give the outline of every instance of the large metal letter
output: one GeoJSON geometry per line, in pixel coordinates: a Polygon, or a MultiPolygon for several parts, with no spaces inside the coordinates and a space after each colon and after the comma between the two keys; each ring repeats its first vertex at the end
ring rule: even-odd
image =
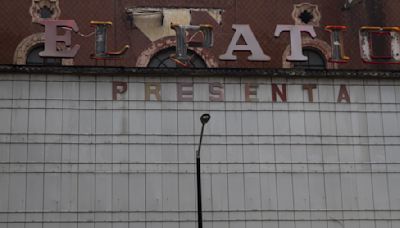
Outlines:
{"type": "Polygon", "coordinates": [[[241,25],[235,24],[231,26],[236,31],[231,41],[225,54],[219,56],[219,60],[237,60],[237,56],[232,53],[235,51],[250,51],[251,55],[248,58],[248,60],[253,61],[268,61],[272,59],[264,53],[249,25],[241,25]],[[247,45],[237,45],[238,41],[242,36],[245,41],[247,45]]]}
{"type": "Polygon", "coordinates": [[[275,37],[279,37],[282,32],[289,31],[290,33],[291,45],[290,43],[291,51],[291,55],[287,56],[287,60],[290,61],[307,61],[308,59],[307,57],[303,55],[302,48],[302,41],[301,32],[306,32],[310,34],[313,39],[317,36],[315,32],[314,27],[310,25],[277,25],[275,32],[275,37]]]}
{"type": "Polygon", "coordinates": [[[362,27],[360,30],[360,37],[361,57],[365,63],[374,64],[400,64],[400,27],[362,27]],[[387,54],[381,55],[377,55],[373,52],[380,49],[380,51],[384,50],[384,43],[377,47],[379,48],[374,48],[374,42],[372,41],[374,37],[377,38],[386,38],[390,44],[390,49],[387,54]]]}
{"type": "Polygon", "coordinates": [[[125,45],[121,50],[113,52],[107,50],[107,31],[108,27],[112,25],[112,22],[91,21],[90,23],[92,27],[95,27],[95,53],[90,56],[95,59],[104,59],[102,60],[110,59],[114,59],[121,58],[124,53],[128,50],[130,46],[129,45],[125,45]]]}
{"type": "Polygon", "coordinates": [[[38,54],[42,57],[50,57],[69,58],[73,58],[77,53],[80,47],[79,45],[75,45],[72,49],[71,46],[71,30],[78,33],[79,29],[74,20],[40,20],[39,23],[45,26],[45,47],[43,51],[38,54]],[[57,50],[57,43],[60,42],[64,43],[66,47],[66,50],[57,50]],[[66,28],[64,35],[57,35],[57,28],[66,28]]]}
{"type": "Polygon", "coordinates": [[[339,63],[345,63],[349,62],[350,58],[344,54],[343,41],[343,31],[346,31],[347,27],[345,26],[326,26],[325,29],[331,33],[331,38],[332,56],[330,60],[329,59],[330,62],[339,63]]]}
{"type": "Polygon", "coordinates": [[[179,61],[187,61],[191,59],[187,54],[188,47],[196,47],[211,48],[213,45],[213,27],[210,25],[198,25],[200,26],[192,25],[185,25],[171,24],[171,28],[175,30],[176,34],[176,54],[175,58],[179,61]],[[203,39],[201,42],[197,42],[193,41],[198,34],[202,34],[203,39]],[[189,40],[187,40],[187,32],[194,32],[194,34],[189,37],[189,40]]]}

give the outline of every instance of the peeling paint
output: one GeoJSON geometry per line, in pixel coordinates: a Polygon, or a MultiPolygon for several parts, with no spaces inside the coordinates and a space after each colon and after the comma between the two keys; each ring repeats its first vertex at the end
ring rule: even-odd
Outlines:
{"type": "MultiPolygon", "coordinates": [[[[176,42],[175,37],[166,37],[168,38],[163,38],[154,42],[145,50],[140,54],[136,63],[136,67],[147,67],[148,64],[152,56],[156,54],[158,52],[162,50],[176,45],[176,42]]],[[[195,48],[191,50],[197,53],[205,62],[208,68],[216,68],[218,67],[218,63],[217,59],[208,49],[200,48],[195,48]]]]}
{"type": "Polygon", "coordinates": [[[125,12],[132,13],[135,26],[142,32],[144,33],[149,40],[153,42],[162,38],[170,36],[175,36],[175,32],[170,27],[170,23],[185,25],[191,25],[191,11],[202,12],[207,12],[217,23],[221,23],[223,10],[210,8],[211,9],[203,8],[146,8],[127,8],[125,12]]]}

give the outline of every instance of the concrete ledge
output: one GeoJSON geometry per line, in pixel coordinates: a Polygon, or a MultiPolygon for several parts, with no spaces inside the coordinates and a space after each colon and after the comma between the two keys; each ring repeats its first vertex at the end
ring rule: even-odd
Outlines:
{"type": "Polygon", "coordinates": [[[138,76],[142,75],[157,76],[187,76],[191,77],[214,76],[227,76],[231,77],[240,76],[265,77],[290,77],[335,78],[400,78],[400,71],[386,70],[318,70],[296,69],[266,69],[244,68],[209,68],[203,69],[181,68],[139,68],[117,67],[80,66],[41,66],[19,65],[0,65],[0,73],[25,74],[60,74],[83,75],[126,75],[138,76]]]}

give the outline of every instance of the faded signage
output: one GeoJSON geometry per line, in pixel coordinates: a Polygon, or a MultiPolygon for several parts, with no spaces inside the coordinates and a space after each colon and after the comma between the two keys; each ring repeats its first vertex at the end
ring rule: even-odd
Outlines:
{"type": "MultiPolygon", "coordinates": [[[[176,83],[176,101],[189,102],[194,101],[194,84],[191,82],[176,83]]],[[[162,92],[162,83],[152,82],[150,83],[144,83],[144,97],[146,101],[163,101],[162,92]]],[[[213,82],[208,84],[208,99],[212,102],[225,102],[225,84],[217,82],[213,82]]],[[[290,93],[287,84],[278,84],[272,83],[270,86],[271,95],[272,99],[271,102],[288,102],[288,93],[290,93]]],[[[266,101],[266,97],[261,97],[259,85],[254,83],[245,83],[243,93],[245,102],[259,102],[261,98],[266,101]]],[[[128,90],[128,82],[113,81],[112,86],[112,96],[113,100],[124,100],[124,95],[128,90]]],[[[334,99],[339,103],[351,103],[350,93],[346,85],[339,85],[339,90],[334,99]]],[[[316,102],[314,93],[315,94],[319,85],[316,84],[305,84],[300,86],[307,96],[308,102],[316,102]]]]}
{"type": "MultiPolygon", "coordinates": [[[[361,58],[365,63],[374,64],[400,64],[400,27],[366,27],[361,27],[359,36],[360,42],[361,58]],[[390,42],[390,53],[384,56],[374,55],[374,44],[373,37],[386,37],[390,42]]],[[[74,20],[42,20],[40,23],[45,26],[45,50],[39,54],[44,57],[49,57],[72,58],[76,55],[79,49],[79,44],[72,47],[71,40],[71,31],[78,32],[79,28],[74,20]],[[57,28],[67,28],[65,35],[57,35],[57,28]],[[64,50],[57,50],[57,43],[64,43],[67,48],[64,50]]],[[[238,60],[234,53],[236,51],[246,51],[252,53],[247,59],[250,61],[270,61],[271,57],[264,52],[250,26],[246,24],[233,24],[232,27],[235,32],[225,53],[219,56],[220,60],[227,61],[238,60]],[[245,44],[237,44],[241,37],[245,40],[245,44]]],[[[172,24],[170,28],[176,31],[177,41],[177,50],[176,59],[183,62],[182,66],[185,66],[184,62],[188,57],[186,54],[188,47],[212,48],[213,44],[213,34],[211,25],[184,25],[172,24]],[[195,32],[192,38],[201,33],[204,39],[196,43],[186,39],[190,30],[195,32]]],[[[289,61],[306,61],[309,59],[302,53],[302,41],[304,32],[313,38],[317,37],[315,29],[312,25],[283,25],[277,24],[274,34],[276,38],[280,37],[281,33],[289,31],[291,52],[287,59],[289,61]]],[[[111,25],[111,22],[92,22],[90,23],[97,28],[95,32],[96,38],[95,47],[96,51],[92,58],[99,59],[110,59],[122,56],[130,46],[126,45],[122,50],[113,52],[107,51],[107,27],[111,25]]],[[[328,61],[339,63],[346,63],[351,59],[344,54],[344,44],[343,33],[347,28],[344,26],[328,26],[324,29],[331,33],[332,58],[328,61]]]]}

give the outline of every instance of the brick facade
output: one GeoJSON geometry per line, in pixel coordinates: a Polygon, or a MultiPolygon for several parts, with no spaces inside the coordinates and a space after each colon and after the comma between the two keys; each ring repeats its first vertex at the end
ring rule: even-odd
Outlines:
{"type": "MultiPolygon", "coordinates": [[[[360,53],[358,33],[361,26],[395,26],[400,23],[396,13],[400,7],[400,3],[396,1],[381,1],[375,0],[363,1],[346,10],[343,9],[344,1],[323,1],[311,0],[307,1],[291,0],[281,0],[278,4],[271,0],[259,0],[247,1],[241,0],[211,1],[207,0],[195,2],[172,0],[159,1],[95,0],[85,0],[78,3],[66,0],[48,1],[33,0],[36,2],[57,2],[60,10],[60,19],[72,19],[76,21],[82,33],[87,34],[94,30],[90,26],[90,20],[112,21],[114,26],[109,29],[109,50],[117,50],[127,43],[131,46],[124,59],[116,61],[96,62],[89,57],[94,51],[94,37],[81,37],[73,34],[72,42],[80,44],[81,48],[74,60],[74,65],[98,65],[136,67],[138,63],[146,62],[151,56],[143,57],[143,53],[150,49],[156,44],[174,37],[164,37],[153,42],[139,29],[131,25],[127,18],[126,9],[136,7],[191,8],[218,9],[224,10],[219,24],[210,15],[203,11],[191,11],[191,24],[211,24],[214,28],[215,45],[212,49],[204,51],[194,50],[205,59],[209,66],[228,68],[277,68],[288,67],[282,59],[289,44],[289,34],[283,34],[278,38],[274,38],[273,34],[277,24],[296,24],[299,20],[294,20],[293,15],[297,15],[292,10],[303,3],[315,4],[318,8],[320,19],[315,28],[318,38],[312,46],[318,46],[322,41],[330,45],[330,34],[323,29],[327,25],[345,25],[350,26],[344,37],[346,54],[351,58],[351,62],[347,64],[336,66],[340,69],[396,69],[396,66],[380,66],[362,64],[360,53]],[[249,24],[265,53],[271,56],[272,60],[268,62],[251,62],[247,60],[248,52],[238,53],[238,61],[224,61],[218,60],[218,56],[224,53],[233,36],[232,24],[249,24]]],[[[43,27],[32,22],[33,18],[29,12],[32,6],[32,1],[10,1],[2,6],[3,12],[0,16],[2,23],[0,27],[0,42],[3,52],[0,56],[0,64],[15,64],[14,57],[18,47],[24,39],[34,34],[43,32],[43,27]]],[[[326,49],[321,51],[326,54],[326,49]]]]}

